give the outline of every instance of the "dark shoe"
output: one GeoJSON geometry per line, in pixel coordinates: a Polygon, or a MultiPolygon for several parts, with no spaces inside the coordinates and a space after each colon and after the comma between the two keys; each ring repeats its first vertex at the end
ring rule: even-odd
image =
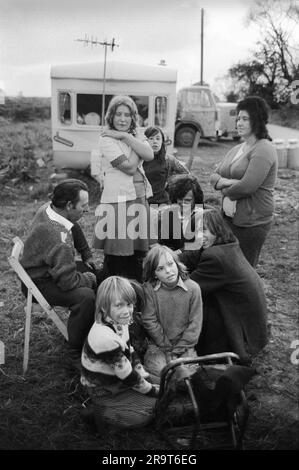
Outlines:
{"type": "Polygon", "coordinates": [[[79,359],[81,358],[82,350],[80,349],[69,347],[68,350],[69,356],[74,359],[79,358],[79,359]]]}
{"type": "Polygon", "coordinates": [[[69,347],[68,355],[69,355],[71,366],[77,371],[81,373],[81,350],[69,347]]]}
{"type": "Polygon", "coordinates": [[[252,367],[253,363],[253,359],[251,357],[247,356],[245,357],[240,358],[239,362],[240,366],[248,367],[252,367]]]}
{"type": "Polygon", "coordinates": [[[81,417],[86,424],[91,428],[92,432],[96,433],[97,431],[97,429],[95,417],[93,408],[92,407],[90,408],[83,408],[80,413],[81,417]]]}

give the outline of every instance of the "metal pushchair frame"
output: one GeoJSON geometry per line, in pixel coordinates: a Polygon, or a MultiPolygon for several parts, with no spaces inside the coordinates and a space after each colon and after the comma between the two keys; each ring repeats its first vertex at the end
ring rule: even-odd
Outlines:
{"type": "Polygon", "coordinates": [[[160,391],[156,407],[156,417],[155,421],[157,430],[164,440],[173,448],[178,449],[182,448],[180,442],[184,441],[183,447],[190,449],[233,449],[238,450],[243,449],[243,440],[249,413],[249,408],[243,388],[238,395],[238,404],[234,410],[225,419],[215,420],[211,422],[202,422],[200,404],[196,398],[192,384],[191,375],[186,375],[183,379],[186,386],[188,401],[187,407],[191,417],[191,423],[179,426],[173,425],[163,419],[170,404],[165,398],[168,390],[171,379],[180,366],[193,365],[215,368],[219,367],[224,369],[239,362],[240,358],[237,354],[230,352],[212,354],[203,356],[196,358],[180,358],[172,361],[164,367],[161,373],[160,391]],[[213,434],[219,438],[220,437],[220,444],[211,444],[209,440],[213,434]],[[191,436],[187,439],[178,439],[174,443],[173,434],[176,438],[178,435],[191,436]],[[223,439],[226,440],[223,444],[223,439]]]}

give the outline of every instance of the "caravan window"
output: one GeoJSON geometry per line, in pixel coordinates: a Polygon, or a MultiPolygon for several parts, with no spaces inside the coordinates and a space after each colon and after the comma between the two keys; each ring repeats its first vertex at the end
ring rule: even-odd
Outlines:
{"type": "MultiPolygon", "coordinates": [[[[77,124],[82,125],[101,125],[102,109],[102,94],[91,94],[81,93],[77,95],[77,114],[76,120],[77,124]]],[[[105,108],[104,115],[105,115],[110,101],[113,95],[105,95],[105,108]]]]}
{"type": "MultiPolygon", "coordinates": [[[[77,116],[76,120],[77,124],[82,125],[101,125],[102,111],[102,95],[96,94],[86,94],[81,93],[77,95],[77,116]]],[[[148,124],[149,96],[131,96],[137,106],[139,117],[139,124],[141,127],[149,125],[148,124]]],[[[105,95],[105,110],[104,115],[105,115],[110,101],[114,95],[105,95]]]]}
{"type": "Polygon", "coordinates": [[[133,95],[129,96],[133,99],[137,106],[139,118],[139,123],[138,123],[140,127],[144,127],[148,126],[148,122],[149,104],[149,97],[147,96],[131,96],[133,95]]]}
{"type": "Polygon", "coordinates": [[[164,127],[166,126],[167,114],[167,97],[163,96],[159,96],[155,98],[155,125],[159,126],[160,127],[164,127]]]}
{"type": "Polygon", "coordinates": [[[58,97],[58,108],[59,118],[60,122],[66,125],[70,125],[72,116],[71,113],[71,97],[69,92],[59,92],[58,97]]]}

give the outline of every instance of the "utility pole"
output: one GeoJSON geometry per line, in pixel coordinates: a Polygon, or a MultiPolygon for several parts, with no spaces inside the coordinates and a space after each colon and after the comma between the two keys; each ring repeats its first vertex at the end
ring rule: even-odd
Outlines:
{"type": "Polygon", "coordinates": [[[204,43],[204,10],[202,7],[201,12],[201,59],[200,78],[200,84],[203,85],[203,61],[204,43]]]}
{"type": "Polygon", "coordinates": [[[91,40],[86,34],[84,39],[76,39],[76,41],[81,42],[83,42],[85,46],[88,45],[94,46],[95,45],[100,45],[104,46],[105,50],[104,55],[104,62],[103,81],[102,102],[101,123],[102,127],[104,126],[105,106],[105,98],[106,76],[106,67],[107,51],[107,47],[111,45],[111,50],[113,53],[114,47],[118,47],[120,46],[115,43],[115,39],[113,38],[111,42],[107,42],[106,38],[103,42],[98,41],[96,37],[95,40],[91,35],[91,40]]]}

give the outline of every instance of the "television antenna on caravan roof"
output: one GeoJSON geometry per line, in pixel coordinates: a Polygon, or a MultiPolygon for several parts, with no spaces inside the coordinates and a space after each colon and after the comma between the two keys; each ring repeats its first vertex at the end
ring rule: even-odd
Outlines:
{"type": "Polygon", "coordinates": [[[86,46],[91,45],[92,47],[95,46],[100,45],[104,46],[105,50],[104,59],[104,64],[103,83],[102,102],[101,123],[102,127],[104,126],[105,104],[105,98],[106,76],[106,67],[107,51],[107,47],[111,45],[111,50],[113,53],[114,47],[119,47],[119,45],[115,43],[115,38],[113,38],[111,42],[107,42],[106,38],[103,42],[97,40],[97,38],[93,38],[93,36],[92,35],[90,39],[86,34],[84,39],[78,38],[80,39],[76,39],[77,42],[83,42],[85,47],[86,46]]]}

